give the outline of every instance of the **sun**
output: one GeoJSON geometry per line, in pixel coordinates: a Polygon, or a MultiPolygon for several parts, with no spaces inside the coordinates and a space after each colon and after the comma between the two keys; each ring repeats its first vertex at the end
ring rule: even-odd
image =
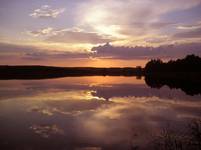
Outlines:
{"type": "Polygon", "coordinates": [[[119,34],[120,28],[120,26],[112,24],[111,24],[110,20],[111,16],[110,12],[105,8],[101,6],[95,6],[88,10],[87,11],[84,16],[84,23],[88,25],[93,28],[94,31],[101,35],[108,35],[114,37],[123,37],[121,36],[123,35],[119,34]]]}
{"type": "Polygon", "coordinates": [[[108,13],[106,9],[102,7],[94,7],[87,11],[86,15],[85,13],[84,21],[87,23],[93,25],[97,25],[105,22],[106,18],[107,20],[108,13]]]}

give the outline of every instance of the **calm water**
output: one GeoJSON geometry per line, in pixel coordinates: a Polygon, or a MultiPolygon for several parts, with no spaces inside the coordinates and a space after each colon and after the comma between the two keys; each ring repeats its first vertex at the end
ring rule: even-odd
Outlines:
{"type": "Polygon", "coordinates": [[[201,95],[191,96],[187,95],[182,91],[178,89],[170,89],[165,86],[160,89],[151,88],[146,85],[144,79],[137,79],[134,77],[70,77],[66,78],[41,80],[14,80],[0,81],[0,150],[8,149],[17,150],[110,150],[153,149],[158,146],[157,143],[158,138],[163,136],[164,131],[171,131],[171,133],[178,136],[188,131],[189,123],[193,120],[201,119],[201,95]]]}

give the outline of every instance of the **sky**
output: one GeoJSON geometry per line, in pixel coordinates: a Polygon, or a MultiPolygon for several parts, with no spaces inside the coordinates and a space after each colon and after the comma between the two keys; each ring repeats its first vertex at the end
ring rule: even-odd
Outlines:
{"type": "Polygon", "coordinates": [[[165,60],[180,58],[188,54],[195,54],[201,56],[201,0],[108,0],[27,0],[0,0],[0,65],[42,65],[65,66],[81,66],[104,67],[125,67],[144,66],[149,59],[158,58],[165,60]]]}

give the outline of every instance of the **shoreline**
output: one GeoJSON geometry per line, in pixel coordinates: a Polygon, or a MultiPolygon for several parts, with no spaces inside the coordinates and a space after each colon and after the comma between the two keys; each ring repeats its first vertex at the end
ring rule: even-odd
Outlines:
{"type": "Polygon", "coordinates": [[[43,66],[0,66],[0,79],[26,79],[46,79],[50,78],[69,77],[89,76],[142,76],[143,74],[143,69],[129,67],[123,68],[117,68],[119,67],[111,68],[105,68],[85,67],[61,67],[43,66]]]}

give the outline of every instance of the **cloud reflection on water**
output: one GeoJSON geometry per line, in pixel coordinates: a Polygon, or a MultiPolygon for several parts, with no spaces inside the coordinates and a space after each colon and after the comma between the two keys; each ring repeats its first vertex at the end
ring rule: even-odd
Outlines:
{"type": "MultiPolygon", "coordinates": [[[[58,143],[63,149],[67,147],[71,149],[113,149],[117,150],[130,148],[131,143],[145,149],[156,134],[160,134],[161,130],[169,124],[177,131],[183,130],[187,122],[195,118],[200,119],[201,113],[201,103],[199,95],[193,97],[185,95],[181,90],[171,90],[166,87],[160,89],[151,89],[145,85],[142,81],[136,83],[132,78],[125,78],[125,83],[123,82],[124,78],[120,78],[120,84],[116,83],[118,78],[110,80],[105,77],[99,77],[97,82],[92,82],[95,78],[92,80],[87,78],[46,80],[36,81],[13,81],[4,82],[5,86],[0,88],[1,92],[5,91],[9,92],[9,88],[15,91],[16,95],[1,95],[0,110],[1,118],[0,131],[5,138],[0,138],[0,143],[6,140],[15,146],[15,135],[21,134],[25,136],[22,141],[33,141],[42,140],[37,139],[38,135],[45,140],[49,140],[54,139],[54,142],[50,142],[48,149],[54,149],[58,143]],[[18,84],[19,89],[13,87],[18,84]],[[14,131],[11,133],[6,133],[10,130],[14,131]],[[12,125],[12,124],[15,124],[15,130],[12,125]],[[103,78],[103,83],[101,83],[101,78],[103,78]]],[[[35,145],[31,145],[33,148],[35,145]]]]}

